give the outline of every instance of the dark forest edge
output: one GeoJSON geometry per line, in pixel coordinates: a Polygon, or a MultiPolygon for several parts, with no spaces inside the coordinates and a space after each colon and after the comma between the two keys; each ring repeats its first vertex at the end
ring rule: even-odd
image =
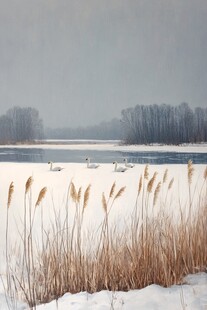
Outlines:
{"type": "Polygon", "coordinates": [[[36,141],[39,142],[44,139],[60,139],[64,140],[71,139],[87,139],[110,140],[119,140],[126,144],[152,144],[156,143],[165,144],[172,144],[176,145],[186,143],[198,143],[207,142],[207,108],[196,107],[193,111],[186,102],[176,106],[164,104],[159,105],[155,104],[146,106],[144,105],[137,105],[132,108],[128,108],[121,111],[121,119],[115,118],[110,121],[103,122],[97,125],[85,127],[71,128],[67,127],[63,128],[44,128],[42,119],[40,118],[39,113],[36,109],[30,107],[24,108],[16,107],[9,109],[5,115],[0,116],[0,144],[13,144],[27,143],[32,144],[36,141]]]}
{"type": "Polygon", "coordinates": [[[198,107],[192,110],[187,103],[182,103],[177,106],[172,106],[164,104],[158,105],[157,104],[146,106],[142,105],[138,105],[133,108],[129,108],[122,111],[122,116],[121,121],[123,125],[124,138],[124,142],[128,144],[148,144],[157,143],[170,144],[193,143],[207,142],[207,108],[202,108],[198,107]]]}
{"type": "Polygon", "coordinates": [[[41,139],[44,137],[44,133],[43,120],[39,117],[39,113],[36,109],[29,107],[23,108],[17,107],[13,107],[7,111],[4,115],[0,116],[0,143],[3,144],[19,143],[26,142],[30,142],[36,139],[41,139]]]}

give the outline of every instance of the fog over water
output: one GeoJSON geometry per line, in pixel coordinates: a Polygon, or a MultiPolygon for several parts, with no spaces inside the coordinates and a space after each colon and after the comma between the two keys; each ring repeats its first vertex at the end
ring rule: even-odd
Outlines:
{"type": "Polygon", "coordinates": [[[198,106],[205,107],[207,103],[207,0],[112,0],[108,1],[86,0],[0,0],[0,116],[15,105],[23,107],[30,106],[38,109],[46,127],[74,127],[91,125],[120,116],[120,111],[125,108],[139,104],[163,103],[177,105],[183,102],[188,102],[191,107],[198,106]]]}

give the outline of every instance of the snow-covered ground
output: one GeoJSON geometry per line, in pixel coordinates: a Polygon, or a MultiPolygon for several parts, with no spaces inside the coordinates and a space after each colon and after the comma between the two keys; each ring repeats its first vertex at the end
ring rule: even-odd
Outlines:
{"type": "MultiPolygon", "coordinates": [[[[162,310],[172,310],[187,309],[191,310],[200,309],[207,309],[207,272],[194,275],[188,275],[184,280],[186,284],[178,286],[173,286],[169,288],[164,288],[157,285],[151,285],[143,289],[126,292],[115,292],[103,291],[92,294],[88,294],[84,291],[74,295],[70,294],[65,294],[58,302],[58,309],[61,310],[71,309],[78,310],[91,309],[95,310],[120,309],[125,309],[130,310],[137,309],[153,310],[157,309],[162,310]]],[[[38,310],[57,310],[57,305],[55,301],[51,302],[51,303],[37,307],[38,310]]]]}
{"type": "Polygon", "coordinates": [[[103,143],[102,141],[98,140],[91,140],[90,143],[85,144],[84,140],[74,140],[72,143],[72,140],[63,143],[64,140],[57,140],[57,144],[53,144],[49,143],[44,144],[44,143],[32,145],[13,145],[1,146],[4,148],[33,148],[54,149],[77,150],[87,150],[110,151],[134,152],[141,152],[145,151],[154,152],[177,152],[200,153],[207,153],[207,143],[197,144],[183,144],[178,146],[174,145],[162,145],[158,144],[148,145],[122,145],[117,142],[117,140],[113,141],[114,140],[109,140],[103,143]],[[61,142],[62,141],[62,145],[61,142]]]}
{"type": "MultiPolygon", "coordinates": [[[[126,292],[120,292],[122,291],[115,292],[103,291],[89,295],[87,292],[82,292],[75,294],[67,293],[57,301],[53,301],[47,304],[37,306],[37,310],[84,310],[88,309],[95,310],[107,310],[111,309],[122,310],[167,310],[181,310],[185,309],[192,310],[207,310],[207,273],[199,273],[197,274],[185,276],[183,285],[175,285],[168,288],[164,288],[154,284],[140,290],[133,290],[126,292]]],[[[3,310],[9,309],[8,306],[9,301],[7,301],[3,292],[0,296],[0,309],[3,310]]],[[[17,310],[22,310],[29,309],[26,304],[19,302],[15,305],[17,310]]]]}
{"type": "MultiPolygon", "coordinates": [[[[43,202],[45,214],[51,215],[51,206],[54,204],[57,208],[61,208],[65,203],[68,187],[72,180],[78,189],[81,185],[84,191],[88,185],[91,184],[91,191],[89,199],[89,203],[85,213],[86,219],[86,224],[98,225],[103,218],[104,214],[102,209],[101,202],[102,193],[108,194],[113,183],[115,180],[117,190],[126,185],[126,189],[121,198],[116,201],[111,212],[111,216],[118,219],[121,216],[125,218],[130,215],[136,201],[139,178],[143,173],[145,165],[136,165],[133,169],[129,169],[123,173],[114,172],[114,168],[113,164],[101,164],[98,169],[87,169],[86,163],[81,164],[73,163],[56,163],[65,167],[61,172],[50,172],[48,164],[24,163],[0,163],[1,170],[0,177],[0,212],[1,216],[0,235],[2,236],[0,240],[0,272],[4,277],[5,273],[5,262],[4,258],[5,252],[5,234],[6,210],[8,195],[8,189],[11,182],[14,182],[14,192],[9,212],[16,222],[20,221],[23,213],[24,196],[25,184],[29,176],[33,176],[34,182],[32,188],[32,195],[33,205],[36,202],[39,192],[45,185],[48,189],[47,194],[43,202]]],[[[68,293],[58,300],[45,305],[38,306],[37,309],[44,310],[48,310],[57,309],[61,310],[72,309],[92,309],[96,310],[113,309],[187,309],[207,309],[207,272],[194,275],[190,275],[184,280],[185,284],[168,288],[163,288],[156,285],[151,285],[141,290],[136,290],[128,292],[114,292],[102,291],[98,293],[90,294],[86,292],[82,292],[72,295],[68,293]]],[[[176,212],[176,207],[180,204],[185,205],[188,199],[187,176],[187,165],[149,165],[149,172],[151,177],[156,170],[158,172],[156,184],[163,179],[164,170],[168,169],[168,177],[166,185],[174,178],[174,182],[173,187],[168,198],[172,206],[172,212],[176,212]],[[180,203],[178,200],[179,195],[180,203]]],[[[195,170],[194,172],[192,185],[195,190],[193,200],[198,199],[199,189],[202,184],[205,165],[194,165],[195,170]]],[[[99,147],[112,148],[118,148],[134,150],[138,148],[152,148],[147,146],[121,146],[108,144],[110,145],[89,145],[88,148],[92,147],[97,150],[99,147]]],[[[203,145],[198,147],[193,146],[187,147],[169,147],[164,151],[174,149],[179,150],[184,148],[186,153],[193,150],[197,152],[206,152],[206,146],[203,145]]],[[[0,309],[4,310],[8,309],[7,303],[5,297],[3,287],[1,287],[0,304],[0,309]]],[[[45,145],[46,148],[55,147],[71,148],[71,145],[57,146],[45,145]]],[[[19,303],[16,309],[27,309],[26,305],[19,303]]],[[[86,146],[78,145],[73,145],[74,148],[81,147],[86,149],[86,146]]],[[[153,146],[153,148],[161,150],[162,146],[153,146]]],[[[14,239],[17,232],[14,227],[13,232],[14,239]]]]}

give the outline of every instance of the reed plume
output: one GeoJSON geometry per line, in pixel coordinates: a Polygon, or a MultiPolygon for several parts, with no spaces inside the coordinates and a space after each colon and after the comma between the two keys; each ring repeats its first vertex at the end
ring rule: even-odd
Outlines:
{"type": "Polygon", "coordinates": [[[87,206],[89,200],[89,196],[90,192],[91,184],[89,184],[84,193],[84,197],[83,208],[85,209],[87,206]]]}
{"type": "Polygon", "coordinates": [[[107,204],[106,199],[104,193],[102,193],[102,206],[104,210],[105,213],[107,213],[107,204]]]}
{"type": "Polygon", "coordinates": [[[75,186],[73,182],[71,182],[70,190],[70,194],[72,199],[76,204],[78,197],[78,196],[75,186]]]}
{"type": "Polygon", "coordinates": [[[33,180],[32,176],[30,176],[27,181],[25,185],[25,194],[27,194],[31,187],[33,182],[33,180]]]}
{"type": "Polygon", "coordinates": [[[14,185],[12,181],[9,187],[8,195],[7,208],[9,208],[10,207],[13,194],[14,190],[14,185]]]}
{"type": "Polygon", "coordinates": [[[174,178],[173,177],[169,183],[168,188],[169,191],[171,189],[174,182],[174,178]]]}
{"type": "Polygon", "coordinates": [[[147,181],[148,180],[149,174],[148,170],[149,166],[148,163],[145,167],[144,172],[144,177],[147,181]]]}
{"type": "Polygon", "coordinates": [[[140,176],[138,190],[138,197],[140,193],[142,188],[142,176],[140,176]]]}
{"type": "Polygon", "coordinates": [[[114,194],[116,183],[115,181],[112,186],[109,194],[109,198],[112,198],[114,194]]]}
{"type": "Polygon", "coordinates": [[[168,174],[168,169],[166,169],[163,176],[163,182],[164,184],[167,180],[168,174]]]}
{"type": "Polygon", "coordinates": [[[35,207],[39,206],[41,202],[44,198],[46,194],[47,190],[47,187],[44,187],[44,189],[43,187],[39,193],[39,195],[35,205],[35,207]]]}
{"type": "Polygon", "coordinates": [[[125,190],[126,186],[125,187],[121,187],[120,190],[119,190],[114,198],[115,201],[117,198],[121,197],[121,196],[125,190]]]}
{"type": "Polygon", "coordinates": [[[147,188],[147,190],[150,194],[152,191],[152,190],[157,174],[157,173],[156,171],[153,175],[153,176],[148,183],[147,188]]]}
{"type": "Polygon", "coordinates": [[[158,197],[161,187],[161,182],[159,182],[156,187],[154,194],[153,203],[153,205],[154,207],[157,201],[158,197]]]}
{"type": "Polygon", "coordinates": [[[204,175],[202,176],[204,176],[204,180],[207,180],[207,165],[204,171],[204,175]]]}
{"type": "Polygon", "coordinates": [[[188,163],[188,181],[190,185],[192,182],[192,178],[194,169],[192,160],[189,160],[188,163]]]}
{"type": "Polygon", "coordinates": [[[77,202],[80,203],[82,191],[82,190],[81,186],[78,191],[77,198],[77,202]]]}

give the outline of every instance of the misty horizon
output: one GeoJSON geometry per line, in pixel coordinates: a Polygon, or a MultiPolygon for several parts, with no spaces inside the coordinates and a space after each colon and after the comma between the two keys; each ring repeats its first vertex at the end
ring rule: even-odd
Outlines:
{"type": "Polygon", "coordinates": [[[1,115],[14,106],[31,107],[38,110],[45,126],[53,128],[62,127],[82,127],[94,125],[117,118],[121,118],[121,110],[138,105],[164,104],[176,106],[183,102],[187,102],[191,108],[199,107],[206,107],[207,91],[207,31],[207,2],[203,0],[163,0],[147,1],[141,0],[133,1],[116,0],[99,2],[94,0],[75,1],[61,0],[30,0],[9,0],[0,2],[0,99],[1,115]]]}

